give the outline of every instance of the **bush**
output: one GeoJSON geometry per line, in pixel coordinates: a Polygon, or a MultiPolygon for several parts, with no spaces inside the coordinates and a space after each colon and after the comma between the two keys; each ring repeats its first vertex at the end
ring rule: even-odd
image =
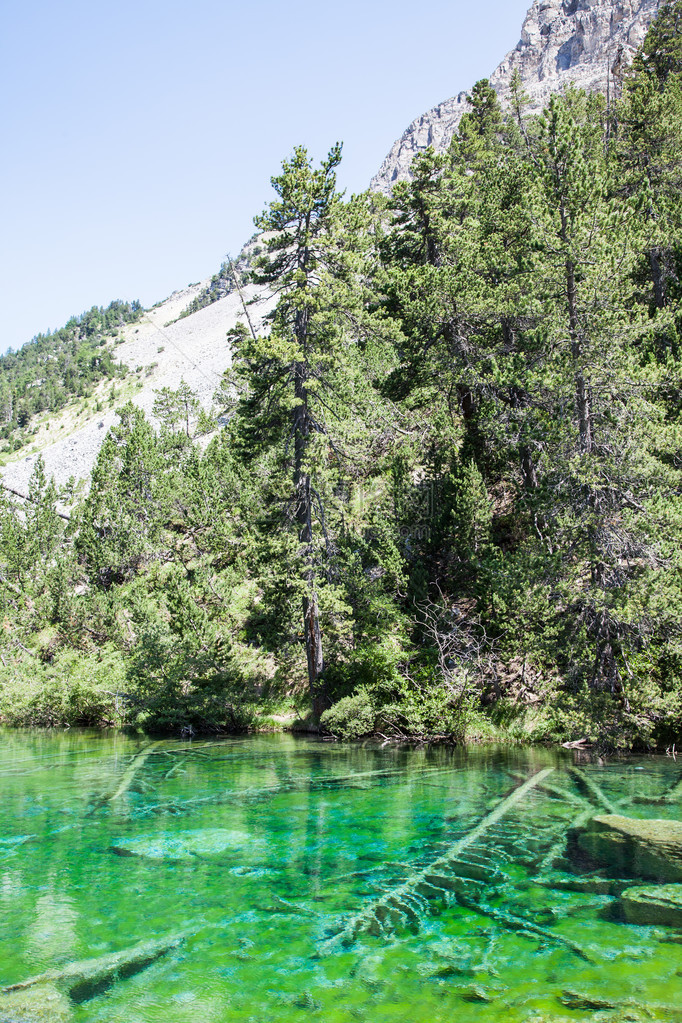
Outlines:
{"type": "Polygon", "coordinates": [[[345,740],[352,740],[371,735],[375,732],[375,724],[376,712],[369,694],[366,690],[362,689],[354,695],[342,698],[331,708],[323,713],[321,719],[321,725],[323,729],[334,737],[345,740]]]}
{"type": "Polygon", "coordinates": [[[475,722],[479,724],[473,695],[452,693],[433,680],[428,685],[403,677],[398,684],[360,687],[354,695],[343,697],[321,716],[322,729],[337,739],[352,740],[376,734],[408,740],[438,739],[458,743],[466,742],[469,726],[475,722]]]}
{"type": "Polygon", "coordinates": [[[119,725],[124,724],[124,675],[121,655],[108,648],[96,654],[86,654],[73,650],[64,653],[47,666],[37,661],[16,663],[0,671],[0,722],[17,727],[49,727],[119,725]]]}
{"type": "Polygon", "coordinates": [[[444,686],[435,683],[427,688],[406,679],[396,699],[383,705],[377,715],[377,728],[384,735],[409,739],[439,739],[460,744],[466,741],[468,728],[474,709],[473,699],[458,695],[454,697],[444,686]]]}

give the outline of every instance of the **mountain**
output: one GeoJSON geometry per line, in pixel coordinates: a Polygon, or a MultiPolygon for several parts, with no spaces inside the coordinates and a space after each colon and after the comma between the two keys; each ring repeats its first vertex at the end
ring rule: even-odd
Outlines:
{"type": "MultiPolygon", "coordinates": [[[[34,417],[22,448],[0,458],[0,479],[24,494],[39,453],[43,456],[48,475],[54,475],[57,484],[65,484],[72,475],[77,481],[87,479],[101,443],[110,426],[116,422],[116,409],[130,399],[150,414],[159,388],[177,388],[182,380],[189,384],[207,409],[231,357],[225,334],[243,317],[242,301],[232,288],[225,265],[213,278],[174,293],[139,319],[122,327],[110,354],[120,368],[129,370],[120,381],[103,380],[89,397],[72,402],[60,411],[34,417]]],[[[513,71],[519,70],[530,111],[542,109],[551,94],[572,83],[587,89],[606,91],[609,85],[617,90],[619,74],[643,38],[662,0],[534,0],[525,20],[520,41],[494,72],[490,80],[504,103],[513,71]]],[[[409,177],[409,165],[416,154],[431,145],[444,151],[467,107],[466,93],[461,93],[419,117],[398,140],[370,185],[374,190],[388,192],[395,181],[409,177]]],[[[264,291],[252,315],[256,329],[269,304],[264,291]]],[[[258,289],[248,288],[248,298],[256,297],[258,289]]]]}
{"type": "MultiPolygon", "coordinates": [[[[72,401],[58,412],[44,412],[31,421],[31,435],[19,450],[4,456],[0,469],[0,477],[5,485],[25,494],[38,456],[42,456],[48,476],[54,476],[57,485],[64,485],[72,476],[77,481],[88,478],[102,442],[110,427],[117,422],[116,410],[130,400],[150,414],[159,388],[177,389],[183,379],[198,396],[204,408],[211,408],[212,398],[232,360],[226,334],[244,315],[241,298],[235,290],[220,289],[220,274],[215,277],[178,291],[133,322],[123,325],[111,350],[112,357],[124,372],[113,380],[103,380],[90,396],[72,401]]],[[[250,308],[249,315],[256,330],[271,301],[267,295],[262,295],[263,300],[250,308]]],[[[245,300],[258,299],[261,290],[249,285],[241,289],[245,300]]]]}
{"type": "MultiPolygon", "coordinates": [[[[490,80],[503,104],[508,100],[510,83],[514,72],[518,71],[529,102],[528,112],[539,112],[546,104],[551,94],[572,84],[590,91],[617,91],[623,70],[642,41],[663,0],[534,0],[526,16],[519,41],[492,74],[490,80]]],[[[461,92],[416,118],[392,148],[371,183],[373,191],[388,192],[396,181],[407,179],[411,162],[417,154],[432,146],[438,151],[445,151],[468,105],[466,92],[461,92]]]]}

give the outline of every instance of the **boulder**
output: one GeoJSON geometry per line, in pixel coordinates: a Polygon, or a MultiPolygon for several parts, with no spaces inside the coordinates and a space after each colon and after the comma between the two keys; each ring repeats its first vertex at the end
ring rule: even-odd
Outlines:
{"type": "Polygon", "coordinates": [[[644,887],[632,887],[622,894],[621,903],[626,921],[633,924],[659,926],[682,927],[682,884],[670,884],[644,887]]]}
{"type": "Polygon", "coordinates": [[[196,829],[121,840],[111,846],[111,851],[120,856],[133,856],[156,861],[183,861],[230,852],[253,852],[261,843],[243,832],[225,829],[196,829]]]}
{"type": "Polygon", "coordinates": [[[569,832],[568,851],[571,861],[580,865],[604,868],[614,876],[627,876],[653,880],[663,883],[682,883],[682,822],[656,819],[643,820],[617,815],[601,815],[593,818],[585,827],[569,832]]]}

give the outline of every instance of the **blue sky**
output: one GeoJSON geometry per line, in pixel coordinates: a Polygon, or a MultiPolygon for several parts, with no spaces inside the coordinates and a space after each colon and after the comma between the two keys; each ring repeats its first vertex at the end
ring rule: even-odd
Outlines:
{"type": "Polygon", "coordinates": [[[235,254],[253,231],[252,219],[271,198],[269,180],[296,143],[305,145],[317,161],[337,139],[345,143],[338,181],[350,193],[364,190],[394,141],[415,116],[489,74],[518,39],[528,0],[420,0],[347,0],[343,7],[304,0],[235,2],[231,0],[32,0],[0,0],[0,127],[3,149],[0,171],[2,242],[0,253],[1,351],[20,345],[40,331],[58,328],[73,314],[116,298],[141,300],[145,307],[216,271],[227,251],[235,254]]]}

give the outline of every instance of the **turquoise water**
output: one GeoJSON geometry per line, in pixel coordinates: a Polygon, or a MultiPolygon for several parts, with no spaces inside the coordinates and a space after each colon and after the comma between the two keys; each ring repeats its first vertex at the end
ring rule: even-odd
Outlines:
{"type": "MultiPolygon", "coordinates": [[[[0,741],[0,985],[13,985],[36,975],[168,937],[183,940],[146,968],[117,978],[84,1000],[63,999],[57,1018],[90,1023],[221,1023],[229,1021],[441,1021],[682,1020],[682,943],[671,928],[635,927],[615,920],[613,896],[565,890],[561,858],[568,826],[591,812],[682,819],[681,764],[665,757],[586,763],[574,774],[574,753],[539,750],[504,751],[494,748],[410,750],[328,744],[282,736],[188,743],[169,741],[154,744],[117,734],[2,732],[0,741]],[[443,865],[456,843],[460,843],[453,877],[443,865]],[[674,797],[662,804],[653,801],[666,792],[674,797]]],[[[33,1018],[1,1005],[0,1021],[33,1018]]],[[[35,988],[37,1012],[43,988],[35,988]]]]}

